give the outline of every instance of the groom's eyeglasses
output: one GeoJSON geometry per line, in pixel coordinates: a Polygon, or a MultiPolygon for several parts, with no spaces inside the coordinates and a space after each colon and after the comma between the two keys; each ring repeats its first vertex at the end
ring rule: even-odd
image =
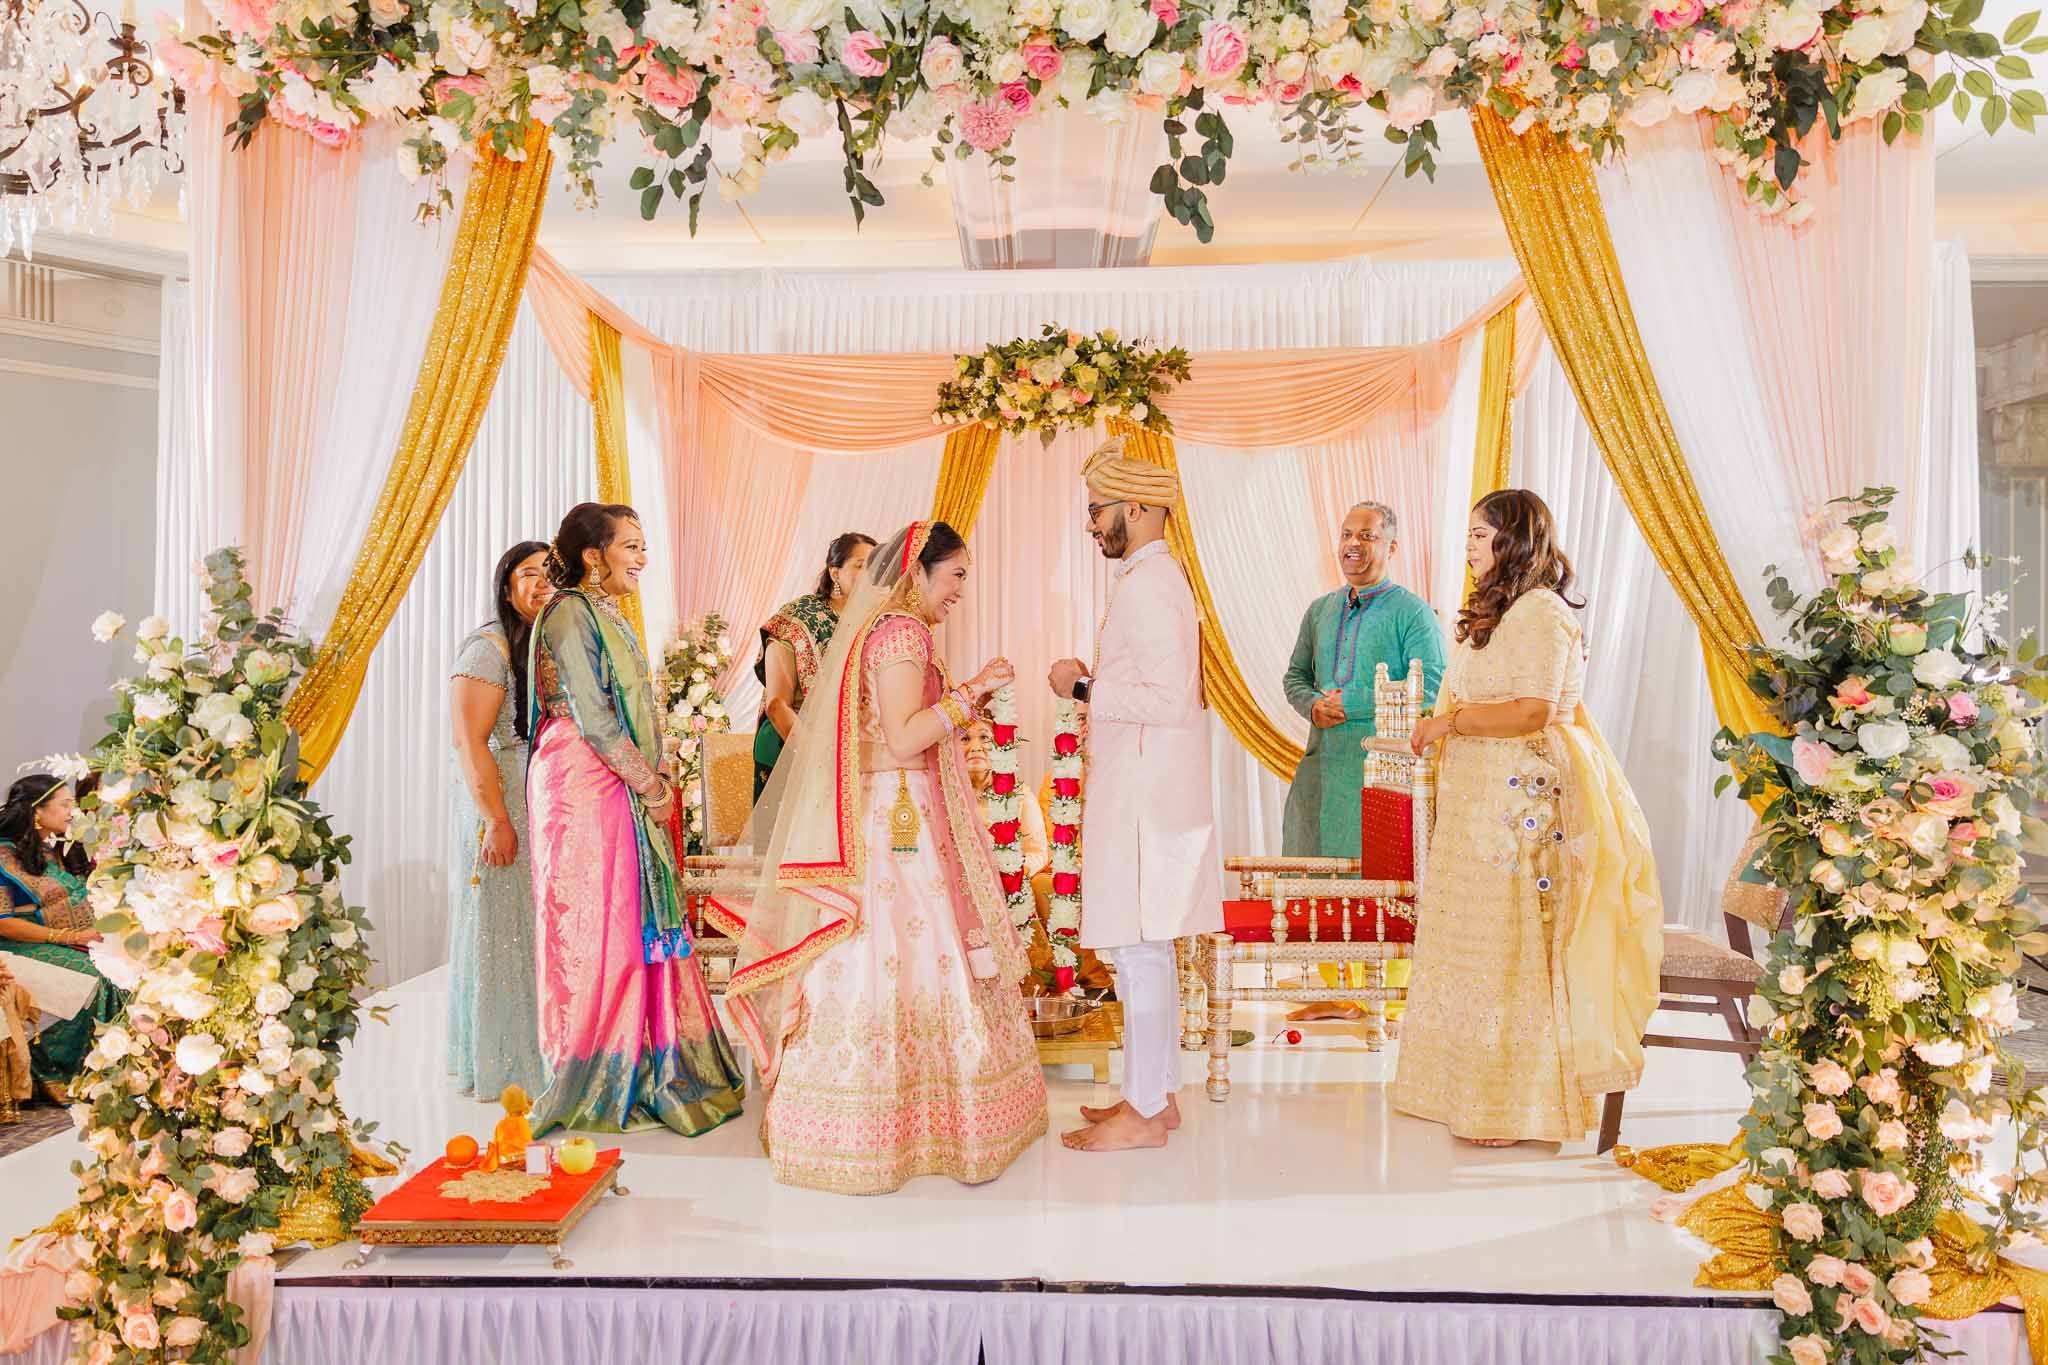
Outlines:
{"type": "Polygon", "coordinates": [[[1098,504],[1087,504],[1088,521],[1092,523],[1096,520],[1101,512],[1110,508],[1121,505],[1119,502],[1112,501],[1098,504]]]}

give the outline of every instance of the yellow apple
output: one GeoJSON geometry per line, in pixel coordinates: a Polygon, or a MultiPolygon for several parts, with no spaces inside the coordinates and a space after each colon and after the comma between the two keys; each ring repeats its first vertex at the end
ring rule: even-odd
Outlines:
{"type": "Polygon", "coordinates": [[[595,1163],[597,1153],[594,1143],[587,1137],[573,1137],[561,1143],[556,1152],[556,1159],[561,1169],[570,1174],[581,1175],[591,1170],[595,1163]]]}

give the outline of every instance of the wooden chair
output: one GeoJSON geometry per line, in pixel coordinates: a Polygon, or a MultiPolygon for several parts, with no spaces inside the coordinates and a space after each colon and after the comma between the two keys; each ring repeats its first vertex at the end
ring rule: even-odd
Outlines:
{"type": "Polygon", "coordinates": [[[745,855],[693,855],[682,858],[679,889],[684,897],[696,960],[712,994],[722,994],[737,961],[738,943],[706,920],[702,911],[702,899],[712,893],[727,872],[758,866],[758,861],[745,855]]]}
{"type": "Polygon", "coordinates": [[[1367,1047],[1378,1051],[1385,1043],[1385,1004],[1405,997],[1405,989],[1386,985],[1385,963],[1412,956],[1416,908],[1433,814],[1434,766],[1409,752],[1407,739],[1422,711],[1422,675],[1419,662],[1397,683],[1380,664],[1375,678],[1376,739],[1367,740],[1364,782],[1369,821],[1376,812],[1396,818],[1395,838],[1374,841],[1363,859],[1237,859],[1225,865],[1271,907],[1264,926],[1239,920],[1198,941],[1194,966],[1206,993],[1209,1098],[1221,1102],[1229,1097],[1229,1055],[1233,1005],[1239,1001],[1360,1001],[1367,1007],[1367,1047]],[[1368,981],[1364,987],[1312,985],[1314,967],[1364,963],[1368,981]],[[1237,986],[1236,966],[1242,962],[1264,966],[1263,984],[1237,986]],[[1274,966],[1295,963],[1305,972],[1301,984],[1276,983],[1274,966]]]}
{"type": "MultiPolygon", "coordinates": [[[[1747,1004],[1764,972],[1752,951],[1751,927],[1774,931],[1790,925],[1790,899],[1779,888],[1740,881],[1740,872],[1756,855],[1763,837],[1760,829],[1749,837],[1722,891],[1722,911],[1731,946],[1721,944],[1700,933],[1675,926],[1664,927],[1658,1010],[1720,1015],[1731,1034],[1728,1040],[1645,1033],[1642,1046],[1729,1053],[1750,1061],[1760,1049],[1762,1035],[1748,1023],[1747,1004]]],[[[1605,1097],[1596,1150],[1603,1153],[1617,1145],[1626,1093],[1614,1091],[1605,1097]]]]}

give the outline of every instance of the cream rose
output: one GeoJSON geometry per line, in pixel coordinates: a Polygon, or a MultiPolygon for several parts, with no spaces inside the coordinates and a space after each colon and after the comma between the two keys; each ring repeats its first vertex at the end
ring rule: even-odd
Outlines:
{"type": "MultiPolygon", "coordinates": [[[[948,39],[939,36],[928,43],[920,60],[919,71],[927,85],[934,89],[959,83],[965,73],[965,58],[960,48],[948,39]]],[[[690,699],[693,704],[701,704],[705,697],[697,696],[694,687],[690,699]]],[[[703,685],[708,696],[708,685],[703,685]]]]}
{"type": "Polygon", "coordinates": [[[1108,0],[1064,0],[1060,6],[1059,25],[1075,41],[1086,43],[1104,35],[1111,18],[1111,6],[1108,0]]]}
{"type": "Polygon", "coordinates": [[[1147,52],[1140,61],[1138,73],[1139,88],[1145,94],[1164,97],[1177,93],[1185,72],[1185,63],[1180,54],[1166,51],[1147,52]]]}
{"type": "Polygon", "coordinates": [[[1781,50],[1793,50],[1805,47],[1821,32],[1822,10],[1804,0],[1773,10],[1766,23],[1766,36],[1773,46],[1781,50]]]}
{"type": "Polygon", "coordinates": [[[1904,68],[1887,67],[1866,75],[1856,85],[1850,104],[1848,120],[1852,122],[1879,117],[1895,108],[1906,94],[1908,73],[1904,68]]]}
{"type": "Polygon", "coordinates": [[[1786,1343],[1794,1365],[1829,1365],[1833,1354],[1832,1348],[1818,1335],[1806,1334],[1794,1338],[1786,1343]]]}
{"type": "Polygon", "coordinates": [[[1392,126],[1404,132],[1411,131],[1433,116],[1436,108],[1435,92],[1428,86],[1404,77],[1398,79],[1388,87],[1386,117],[1392,126]]]}
{"type": "Polygon", "coordinates": [[[93,639],[100,643],[110,643],[126,625],[125,617],[116,612],[106,611],[98,615],[91,624],[91,632],[93,639]]]}
{"type": "Polygon", "coordinates": [[[1106,29],[1105,45],[1115,55],[1134,59],[1147,51],[1158,31],[1159,21],[1149,10],[1136,5],[1125,5],[1117,10],[1106,29]]]}
{"type": "Polygon", "coordinates": [[[1909,1306],[1923,1305],[1931,1299],[1932,1287],[1930,1277],[1920,1269],[1911,1268],[1897,1272],[1887,1283],[1888,1290],[1900,1303],[1909,1306]]]}
{"type": "Polygon", "coordinates": [[[1828,1141],[1842,1133],[1842,1122],[1839,1114],[1832,1104],[1810,1103],[1803,1107],[1803,1125],[1808,1134],[1818,1141],[1828,1141]]]}
{"type": "Polygon", "coordinates": [[[181,1232],[188,1231],[195,1227],[198,1219],[198,1211],[196,1201],[192,1195],[183,1189],[174,1189],[163,1201],[164,1226],[171,1232],[181,1232]]]}
{"type": "Polygon", "coordinates": [[[1851,1191],[1851,1185],[1845,1173],[1837,1168],[1815,1172],[1810,1185],[1817,1196],[1828,1199],[1840,1199],[1848,1196],[1851,1191]]]}
{"type": "Polygon", "coordinates": [[[187,1034],[175,1047],[174,1058],[179,1069],[187,1075],[197,1077],[211,1072],[219,1063],[224,1053],[223,1047],[208,1033],[187,1034]]]}
{"type": "Polygon", "coordinates": [[[1796,1275],[1786,1273],[1778,1276],[1771,1284],[1773,1300],[1781,1312],[1791,1316],[1802,1316],[1810,1312],[1813,1306],[1811,1297],[1805,1286],[1796,1275]]]}
{"type": "Polygon", "coordinates": [[[1815,1205],[1803,1201],[1786,1207],[1783,1213],[1783,1224],[1785,1232],[1796,1240],[1802,1242],[1811,1242],[1819,1239],[1825,1231],[1825,1221],[1821,1210],[1815,1205]]]}
{"type": "Polygon", "coordinates": [[[248,910],[245,923],[252,932],[268,938],[290,932],[303,921],[303,915],[295,898],[283,897],[260,902],[248,910]]]}
{"type": "MultiPolygon", "coordinates": [[[[1880,56],[1890,38],[1891,22],[1885,15],[1867,14],[1858,18],[1838,38],[1838,48],[1844,60],[1856,65],[1866,65],[1880,56]]],[[[1887,523],[1874,523],[1871,530],[1887,523]]]]}

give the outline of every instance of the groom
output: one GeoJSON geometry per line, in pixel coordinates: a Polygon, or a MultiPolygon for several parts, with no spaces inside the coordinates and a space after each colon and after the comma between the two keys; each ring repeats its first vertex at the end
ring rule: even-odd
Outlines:
{"type": "Polygon", "coordinates": [[[1125,454],[1123,440],[1111,440],[1092,454],[1082,471],[1089,490],[1088,529],[1106,558],[1117,562],[1093,670],[1075,658],[1054,664],[1049,679],[1055,694],[1088,704],[1090,737],[1082,833],[1082,946],[1110,951],[1124,1017],[1122,1102],[1109,1108],[1081,1108],[1088,1127],[1063,1135],[1064,1144],[1077,1150],[1110,1151],[1163,1146],[1179,1122],[1180,1017],[1174,939],[1222,929],[1220,861],[1214,826],[1197,614],[1193,593],[1164,540],[1168,517],[1180,498],[1172,472],[1125,454]]]}

